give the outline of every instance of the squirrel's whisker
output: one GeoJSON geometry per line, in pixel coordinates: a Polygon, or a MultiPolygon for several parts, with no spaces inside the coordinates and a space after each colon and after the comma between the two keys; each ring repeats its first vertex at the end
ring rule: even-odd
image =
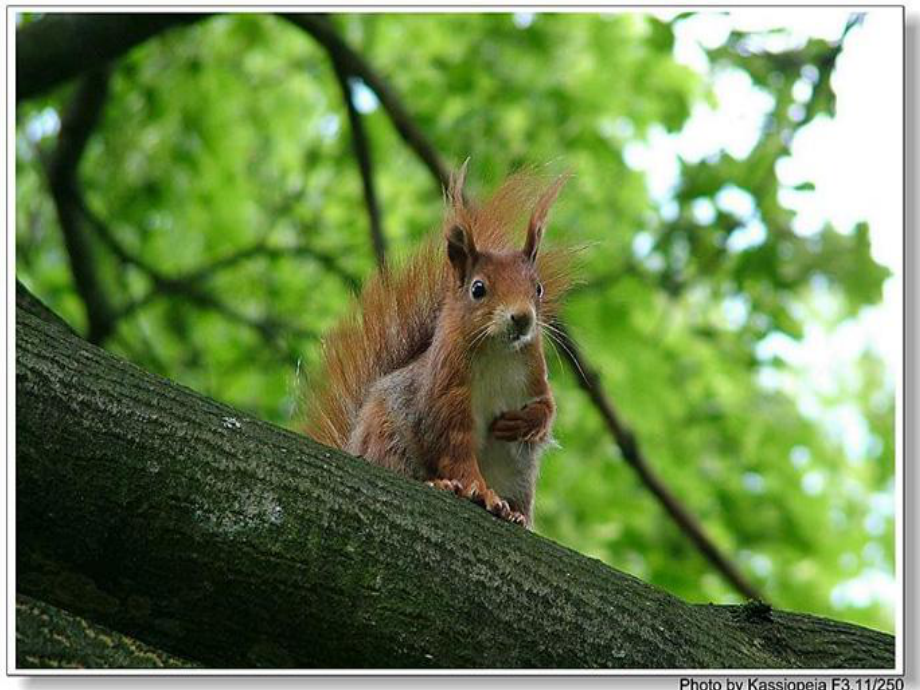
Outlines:
{"type": "Polygon", "coordinates": [[[474,335],[466,349],[467,354],[471,353],[479,343],[487,337],[490,328],[490,324],[486,324],[474,332],[474,335]]]}
{"type": "Polygon", "coordinates": [[[581,366],[577,358],[569,347],[565,343],[562,336],[554,334],[552,330],[548,330],[547,335],[553,340],[558,343],[558,345],[562,347],[569,356],[571,360],[575,365],[582,379],[586,381],[588,380],[586,375],[581,366]]]}
{"type": "MultiPolygon", "coordinates": [[[[557,345],[553,337],[553,333],[550,331],[548,329],[546,333],[548,342],[550,343],[552,347],[558,363],[561,370],[563,367],[563,363],[560,355],[559,354],[557,345]]],[[[538,326],[542,328],[548,328],[547,324],[543,323],[542,321],[538,321],[538,326]]]]}

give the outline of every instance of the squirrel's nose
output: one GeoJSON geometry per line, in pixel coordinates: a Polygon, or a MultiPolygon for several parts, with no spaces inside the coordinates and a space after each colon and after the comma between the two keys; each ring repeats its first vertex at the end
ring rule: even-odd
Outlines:
{"type": "Polygon", "coordinates": [[[533,315],[531,311],[528,310],[512,313],[510,317],[515,334],[519,337],[526,335],[530,330],[533,323],[533,315]]]}

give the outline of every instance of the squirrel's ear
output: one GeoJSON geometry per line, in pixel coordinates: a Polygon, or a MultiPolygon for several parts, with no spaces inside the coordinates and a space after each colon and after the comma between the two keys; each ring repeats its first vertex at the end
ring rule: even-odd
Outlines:
{"type": "Polygon", "coordinates": [[[472,234],[468,228],[459,224],[454,224],[448,230],[446,235],[447,243],[447,255],[461,285],[465,282],[476,260],[477,254],[472,234]]]}
{"type": "Polygon", "coordinates": [[[535,262],[548,218],[549,211],[571,174],[565,173],[556,179],[541,196],[537,202],[529,221],[525,243],[522,252],[531,262],[535,262]]]}
{"type": "Polygon", "coordinates": [[[448,203],[455,209],[459,209],[465,207],[463,190],[468,166],[470,158],[467,158],[458,170],[451,174],[447,193],[448,203]]]}

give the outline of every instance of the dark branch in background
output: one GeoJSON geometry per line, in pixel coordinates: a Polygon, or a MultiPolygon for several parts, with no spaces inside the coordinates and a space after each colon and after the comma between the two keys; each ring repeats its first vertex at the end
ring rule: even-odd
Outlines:
{"type": "Polygon", "coordinates": [[[93,69],[100,68],[109,61],[122,55],[138,44],[172,27],[191,23],[207,15],[187,13],[183,14],[99,14],[82,13],[78,14],[49,14],[38,20],[28,24],[16,32],[16,88],[17,102],[34,97],[61,83],[93,69]]]}
{"type": "Polygon", "coordinates": [[[348,73],[361,79],[375,94],[400,135],[411,149],[416,153],[442,188],[449,184],[449,171],[442,162],[438,153],[415,123],[414,119],[408,112],[400,99],[383,78],[357,53],[339,36],[325,15],[307,14],[283,14],[282,17],[308,33],[329,52],[334,61],[338,62],[348,73]]]}
{"type": "MultiPolygon", "coordinates": [[[[704,556],[738,592],[751,599],[760,599],[759,592],[708,536],[699,522],[668,488],[653,470],[640,450],[634,434],[627,429],[616,414],[597,374],[565,329],[565,325],[558,323],[566,341],[562,349],[566,360],[579,383],[601,415],[625,459],[679,527],[704,556]]],[[[411,149],[418,155],[441,185],[447,186],[448,176],[435,149],[408,114],[395,93],[381,76],[338,36],[327,19],[320,15],[284,15],[284,17],[309,33],[333,55],[333,59],[340,59],[353,74],[359,75],[376,94],[395,126],[411,149]]]]}
{"type": "Polygon", "coordinates": [[[349,290],[356,291],[360,286],[360,280],[341,266],[335,257],[310,245],[300,244],[285,246],[272,246],[264,241],[258,241],[248,247],[235,251],[204,266],[193,270],[174,279],[180,282],[203,282],[219,272],[227,269],[239,263],[258,258],[278,259],[304,256],[313,260],[325,270],[337,276],[349,290]]]}
{"type": "Polygon", "coordinates": [[[108,91],[109,75],[105,69],[88,73],[78,86],[63,115],[57,144],[45,165],[50,190],[58,218],[76,289],[85,306],[88,326],[87,340],[97,344],[104,342],[114,329],[116,322],[114,310],[100,281],[95,260],[91,236],[87,233],[78,179],[79,164],[90,136],[101,118],[108,91]]]}
{"type": "Polygon", "coordinates": [[[215,273],[244,260],[258,256],[274,258],[309,254],[325,268],[337,274],[350,289],[356,289],[357,280],[341,269],[333,258],[304,246],[285,248],[262,246],[250,247],[187,274],[175,277],[166,276],[141,258],[126,251],[105,224],[87,205],[78,177],[79,165],[90,137],[100,121],[108,93],[110,71],[108,67],[86,71],[88,64],[80,64],[85,49],[91,54],[85,58],[89,65],[101,64],[119,55],[132,46],[169,27],[199,19],[199,15],[51,15],[26,26],[17,34],[17,67],[21,85],[30,87],[18,93],[21,99],[35,94],[36,84],[57,83],[81,72],[86,72],[63,114],[58,143],[45,164],[50,191],[57,213],[76,288],[86,310],[88,327],[87,340],[97,344],[105,343],[115,331],[120,320],[162,295],[182,296],[196,306],[216,312],[230,320],[255,330],[271,346],[286,356],[295,356],[292,350],[279,346],[281,336],[316,337],[310,330],[295,328],[274,317],[249,317],[207,291],[202,284],[215,273]],[[113,305],[99,275],[92,236],[89,227],[122,264],[133,266],[146,274],[155,285],[149,294],[118,307],[113,305]],[[58,53],[66,48],[68,59],[63,60],[58,53]],[[34,74],[42,75],[44,81],[31,79],[34,74]]]}
{"type": "Polygon", "coordinates": [[[701,525],[668,488],[649,464],[642,451],[635,435],[623,422],[601,385],[600,375],[584,358],[578,345],[572,338],[564,324],[558,322],[554,328],[561,341],[563,354],[580,386],[587,394],[603,418],[604,422],[617,444],[625,461],[636,471],[644,485],[652,492],[672,518],[700,551],[725,577],[736,589],[750,599],[761,599],[760,593],[747,580],[736,567],[719,549],[704,531],[701,525]]]}
{"type": "Polygon", "coordinates": [[[115,237],[107,225],[84,206],[84,212],[101,240],[112,253],[122,264],[132,266],[146,274],[153,284],[153,288],[142,297],[127,303],[114,315],[119,319],[123,318],[160,297],[177,296],[196,306],[219,314],[230,320],[256,331],[270,347],[286,357],[296,356],[293,351],[280,345],[279,340],[287,335],[302,338],[316,338],[315,332],[290,325],[273,316],[251,317],[239,311],[219,298],[202,286],[202,282],[221,269],[255,255],[254,250],[242,251],[216,261],[212,264],[178,276],[169,276],[126,249],[115,237]]]}
{"type": "MultiPolygon", "coordinates": [[[[304,256],[313,259],[325,269],[338,276],[351,291],[357,291],[360,281],[341,267],[335,259],[311,246],[299,245],[276,247],[259,242],[250,247],[245,248],[216,260],[209,264],[175,276],[167,276],[155,270],[151,272],[141,268],[153,282],[153,287],[142,296],[130,301],[118,309],[115,316],[119,319],[124,318],[141,309],[157,299],[173,295],[188,296],[190,292],[201,291],[201,285],[219,272],[245,261],[258,258],[274,259],[304,256]]],[[[136,262],[141,260],[133,254],[124,261],[140,268],[136,262]]],[[[285,330],[303,335],[309,332],[286,326],[285,330]]],[[[314,333],[310,332],[308,337],[315,337],[314,333]]]]}
{"type": "Polygon", "coordinates": [[[166,276],[152,265],[124,249],[107,226],[87,207],[78,179],[79,164],[89,138],[100,119],[108,91],[108,70],[89,73],[80,84],[63,117],[58,143],[46,167],[53,200],[57,211],[77,290],[85,304],[89,326],[87,340],[100,345],[107,340],[123,316],[150,302],[155,294],[180,296],[197,306],[214,312],[257,332],[267,344],[285,356],[294,356],[293,352],[280,346],[279,340],[285,333],[301,337],[315,337],[312,332],[291,327],[270,316],[258,318],[248,316],[216,297],[200,285],[200,279],[214,272],[205,270],[178,278],[166,276]],[[119,309],[113,308],[100,281],[93,252],[92,236],[86,231],[88,225],[122,264],[131,265],[145,273],[154,283],[154,292],[119,309]]]}
{"type": "Polygon", "coordinates": [[[368,213],[370,233],[376,260],[379,267],[385,263],[386,245],[381,216],[375,190],[370,146],[361,115],[355,107],[349,72],[338,56],[334,53],[330,54],[334,71],[341,90],[349,121],[353,147],[361,175],[365,201],[368,213]]]}

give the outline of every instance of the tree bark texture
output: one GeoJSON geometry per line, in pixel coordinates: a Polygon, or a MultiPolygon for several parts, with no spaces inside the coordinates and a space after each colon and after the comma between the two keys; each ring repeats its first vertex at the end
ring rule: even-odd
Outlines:
{"type": "Polygon", "coordinates": [[[887,634],[811,616],[774,611],[763,605],[728,606],[694,605],[514,525],[499,521],[474,505],[323,446],[148,373],[84,341],[50,317],[22,287],[17,302],[16,402],[17,590],[164,651],[211,667],[512,668],[894,668],[894,639],[887,634]]]}
{"type": "Polygon", "coordinates": [[[102,627],[62,610],[26,596],[18,595],[16,599],[16,666],[21,669],[79,669],[112,668],[152,669],[165,668],[195,668],[197,664],[180,659],[113,631],[102,627]]]}

